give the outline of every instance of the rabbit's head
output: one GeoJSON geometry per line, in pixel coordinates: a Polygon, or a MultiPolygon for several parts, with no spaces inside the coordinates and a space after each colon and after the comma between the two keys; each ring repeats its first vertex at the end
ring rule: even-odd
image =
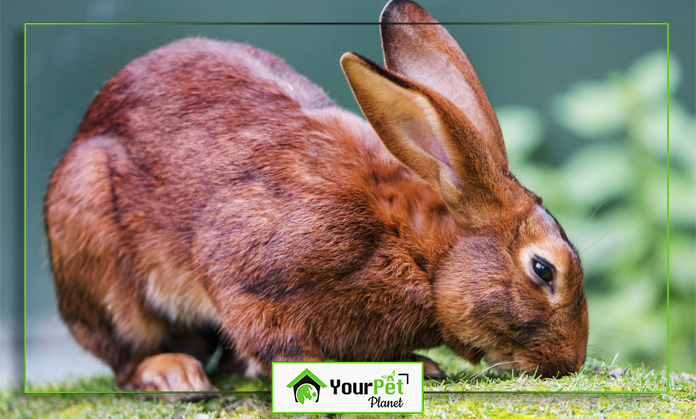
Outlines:
{"type": "Polygon", "coordinates": [[[341,61],[347,79],[364,114],[391,153],[439,193],[457,226],[457,239],[434,270],[433,289],[442,335],[448,344],[470,361],[477,362],[482,358],[501,369],[521,370],[546,376],[555,376],[577,371],[584,362],[588,333],[587,303],[583,286],[583,274],[578,254],[555,219],[545,209],[540,198],[522,186],[509,170],[501,129],[491,106],[471,65],[455,41],[427,12],[411,1],[393,0],[384,8],[381,19],[382,40],[386,69],[352,53],[345,54],[341,61]]]}

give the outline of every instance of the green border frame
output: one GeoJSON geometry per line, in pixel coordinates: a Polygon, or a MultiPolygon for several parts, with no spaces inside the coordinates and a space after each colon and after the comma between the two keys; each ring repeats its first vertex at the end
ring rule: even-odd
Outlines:
{"type": "MultiPolygon", "coordinates": [[[[413,412],[399,411],[389,411],[349,412],[341,412],[337,411],[325,412],[281,412],[275,411],[274,399],[271,400],[271,413],[274,414],[423,414],[424,410],[425,398],[426,393],[421,386],[421,410],[413,412]]],[[[392,365],[397,364],[420,364],[422,374],[424,374],[424,366],[423,362],[337,362],[333,361],[315,362],[294,362],[290,361],[286,362],[281,361],[277,362],[272,362],[272,374],[275,378],[273,371],[275,364],[301,364],[305,365],[310,364],[363,364],[367,365],[374,364],[388,364],[392,365]]],[[[269,394],[273,392],[265,392],[269,394]]]]}
{"type": "MultiPolygon", "coordinates": [[[[379,23],[367,22],[42,22],[25,22],[23,33],[23,73],[24,77],[23,88],[23,140],[24,144],[23,175],[23,193],[24,197],[23,210],[23,242],[24,322],[24,337],[23,384],[22,389],[25,394],[192,394],[234,394],[238,395],[251,394],[271,394],[271,391],[201,391],[197,392],[183,391],[75,391],[33,391],[27,389],[27,363],[26,359],[27,341],[27,278],[26,270],[27,260],[27,136],[27,27],[32,26],[47,26],[146,25],[182,25],[205,26],[246,25],[290,25],[314,25],[318,26],[331,25],[379,25],[379,23]]],[[[671,394],[670,365],[670,352],[669,267],[669,101],[670,97],[669,84],[669,22],[657,22],[438,22],[437,25],[456,25],[479,26],[484,25],[501,26],[505,25],[524,26],[537,25],[541,26],[570,25],[598,26],[602,25],[621,26],[666,26],[667,70],[667,259],[666,271],[667,275],[667,356],[666,371],[667,389],[663,391],[423,391],[423,395],[452,394],[615,394],[671,394]]],[[[422,23],[407,23],[411,24],[424,24],[422,23]]]]}

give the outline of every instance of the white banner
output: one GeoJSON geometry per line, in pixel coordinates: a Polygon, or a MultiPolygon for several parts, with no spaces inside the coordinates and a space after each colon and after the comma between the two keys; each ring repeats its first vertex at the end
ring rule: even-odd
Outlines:
{"type": "Polygon", "coordinates": [[[272,367],[272,413],[423,413],[423,364],[418,362],[372,363],[311,362],[273,362],[272,367]]]}

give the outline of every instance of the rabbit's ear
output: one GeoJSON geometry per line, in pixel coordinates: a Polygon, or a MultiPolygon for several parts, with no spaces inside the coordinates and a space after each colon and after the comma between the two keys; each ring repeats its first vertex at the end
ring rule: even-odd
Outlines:
{"type": "Polygon", "coordinates": [[[428,88],[403,77],[353,53],[345,53],[341,59],[341,65],[361,109],[389,151],[406,166],[432,186],[437,191],[454,214],[463,214],[466,223],[486,222],[487,214],[495,213],[510,202],[510,194],[502,175],[480,137],[480,133],[461,111],[442,96],[428,88]]]}
{"type": "Polygon", "coordinates": [[[500,169],[507,172],[507,159],[501,130],[493,110],[471,64],[456,42],[442,26],[427,12],[414,2],[407,0],[391,0],[385,7],[380,17],[382,44],[386,67],[391,70],[409,79],[433,89],[449,100],[464,113],[480,133],[482,138],[500,169]],[[421,26],[413,23],[427,23],[421,26]]]}

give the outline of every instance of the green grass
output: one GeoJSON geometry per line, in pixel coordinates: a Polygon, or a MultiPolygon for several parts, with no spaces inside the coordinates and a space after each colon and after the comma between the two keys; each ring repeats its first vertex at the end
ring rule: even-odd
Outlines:
{"type": "MultiPolygon", "coordinates": [[[[529,393],[517,394],[485,393],[443,394],[426,393],[423,417],[508,418],[542,417],[643,418],[659,417],[674,418],[696,417],[696,375],[671,373],[671,392],[667,394],[545,394],[537,392],[548,391],[666,391],[667,372],[629,365],[622,365],[590,359],[579,373],[560,379],[538,379],[526,374],[508,374],[469,365],[442,349],[426,352],[431,357],[438,360],[448,373],[448,382],[426,381],[425,391],[524,391],[529,393]]],[[[199,419],[271,417],[270,394],[227,395],[198,403],[180,402],[171,404],[136,395],[110,394],[24,394],[18,390],[1,390],[0,395],[0,418],[182,418],[199,419]]],[[[28,385],[31,391],[115,391],[116,387],[112,376],[76,379],[48,385],[28,385]]],[[[249,380],[237,376],[212,373],[211,379],[222,391],[269,391],[269,381],[249,380]]],[[[321,418],[325,415],[296,415],[303,418],[321,418]]],[[[336,417],[365,417],[369,415],[336,415],[336,417]]],[[[422,415],[405,415],[402,417],[417,418],[422,415]]]]}

